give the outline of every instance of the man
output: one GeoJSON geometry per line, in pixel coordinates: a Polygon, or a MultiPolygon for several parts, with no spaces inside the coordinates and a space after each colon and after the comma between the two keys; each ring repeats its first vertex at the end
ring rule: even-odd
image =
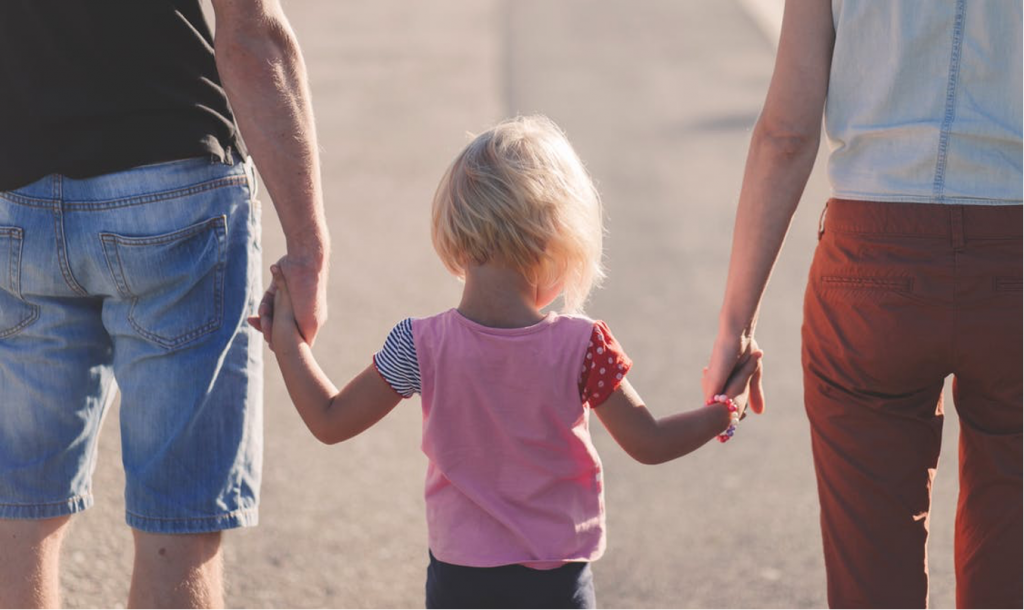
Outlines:
{"type": "Polygon", "coordinates": [[[256,179],[246,152],[250,151],[275,204],[287,239],[287,253],[279,263],[289,281],[303,335],[312,340],[326,317],[325,289],[329,242],[323,214],[317,148],[304,64],[297,42],[277,0],[212,0],[217,23],[215,44],[198,0],[109,1],[11,0],[0,4],[0,281],[0,607],[58,606],[58,561],[60,545],[71,515],[92,505],[90,482],[101,420],[119,386],[127,519],[134,532],[135,556],[129,606],[223,606],[220,556],[221,530],[256,524],[262,449],[262,360],[257,331],[245,324],[260,295],[259,212],[254,195],[256,179]]]}

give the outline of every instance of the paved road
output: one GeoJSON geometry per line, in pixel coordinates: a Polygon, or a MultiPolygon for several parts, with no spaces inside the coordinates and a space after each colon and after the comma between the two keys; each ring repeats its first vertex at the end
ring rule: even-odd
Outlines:
{"type": "MultiPolygon", "coordinates": [[[[410,315],[429,315],[454,304],[460,291],[430,250],[428,220],[429,199],[446,164],[471,133],[514,113],[544,112],[564,127],[599,184],[607,207],[609,280],[588,306],[592,316],[606,319],[635,362],[632,382],[659,415],[700,405],[699,374],[713,339],[745,149],[770,76],[774,48],[738,3],[718,0],[506,1],[292,0],[285,4],[307,55],[322,143],[329,220],[335,243],[330,297],[332,318],[316,349],[332,378],[340,382],[363,367],[395,321],[410,315]]],[[[737,438],[724,448],[716,444],[669,465],[649,467],[632,462],[596,423],[594,434],[606,467],[609,551],[595,566],[599,604],[610,607],[811,607],[825,604],[816,497],[800,388],[799,331],[803,285],[813,248],[817,216],[828,191],[819,170],[812,179],[764,304],[759,339],[767,354],[769,414],[745,422],[737,438]]],[[[426,558],[418,400],[408,401],[372,431],[340,447],[320,447],[305,430],[289,403],[275,366],[268,360],[266,396],[266,466],[260,527],[227,535],[228,603],[240,607],[421,607],[426,558]]],[[[106,425],[95,480],[97,506],[76,519],[64,552],[66,604],[73,607],[116,606],[126,598],[132,539],[123,525],[117,425],[106,425]]],[[[935,493],[931,540],[934,607],[952,606],[952,517],[955,501],[955,418],[951,418],[935,493]]],[[[282,254],[284,241],[270,209],[264,213],[266,262],[282,254]]]]}

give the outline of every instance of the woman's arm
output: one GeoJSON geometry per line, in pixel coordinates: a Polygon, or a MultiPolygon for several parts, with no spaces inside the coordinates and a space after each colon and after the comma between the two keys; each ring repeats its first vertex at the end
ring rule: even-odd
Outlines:
{"type": "MultiPolygon", "coordinates": [[[[719,323],[719,331],[702,388],[707,398],[719,392],[740,359],[749,352],[749,343],[755,328],[761,299],[813,165],[818,149],[824,104],[826,98],[834,35],[830,0],[787,0],[775,67],[763,110],[753,130],[736,217],[728,277],[719,323]]],[[[763,411],[763,397],[756,379],[750,405],[755,412],[763,411]]]]}
{"type": "MultiPolygon", "coordinates": [[[[603,424],[615,440],[631,457],[644,464],[658,464],[675,459],[696,450],[725,430],[730,425],[730,413],[724,404],[716,404],[656,419],[652,416],[635,390],[627,380],[623,380],[619,388],[594,410],[603,424]]],[[[761,351],[754,351],[751,358],[746,359],[740,369],[734,372],[725,388],[725,393],[734,398],[741,411],[745,408],[750,380],[760,367],[761,351]]]]}
{"type": "Polygon", "coordinates": [[[385,416],[400,402],[401,398],[379,375],[372,364],[355,377],[339,392],[317,363],[309,345],[303,338],[296,324],[287,285],[280,269],[275,266],[272,271],[276,288],[272,329],[275,345],[275,355],[291,399],[302,419],[314,436],[323,443],[334,444],[354,437],[372,426],[385,416]]]}

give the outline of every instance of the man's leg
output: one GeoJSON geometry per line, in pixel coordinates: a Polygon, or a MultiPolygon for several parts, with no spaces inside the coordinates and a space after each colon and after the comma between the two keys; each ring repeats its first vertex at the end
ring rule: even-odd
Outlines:
{"type": "Polygon", "coordinates": [[[60,548],[70,517],[64,516],[49,519],[35,520],[12,520],[0,519],[0,573],[4,576],[0,588],[0,608],[54,608],[60,606],[60,598],[58,573],[60,548]]]}
{"type": "Polygon", "coordinates": [[[71,514],[87,509],[92,504],[91,479],[100,424],[115,394],[111,369],[112,350],[101,321],[102,300],[85,296],[68,271],[61,263],[67,236],[73,234],[54,219],[58,201],[48,200],[57,190],[52,175],[0,198],[0,420],[0,607],[55,606],[59,604],[58,563],[61,541],[71,514]]]}
{"type": "Polygon", "coordinates": [[[97,211],[88,218],[99,238],[89,243],[101,245],[89,260],[102,260],[116,287],[116,294],[105,301],[103,322],[114,343],[114,374],[121,389],[120,423],[125,482],[126,521],[135,532],[135,567],[129,603],[140,606],[222,606],[220,554],[221,530],[256,525],[262,450],[262,337],[244,321],[255,309],[259,286],[258,223],[245,169],[197,159],[126,171],[119,180],[90,179],[83,187],[116,199],[99,202],[83,193],[97,211]],[[118,187],[139,194],[175,192],[179,196],[124,208],[118,198],[130,195],[118,187]],[[205,185],[200,192],[189,185],[205,185]]]}
{"type": "Polygon", "coordinates": [[[135,554],[131,587],[128,602],[130,608],[219,608],[224,607],[222,579],[221,533],[167,535],[148,533],[133,529],[135,545],[135,554]]]}

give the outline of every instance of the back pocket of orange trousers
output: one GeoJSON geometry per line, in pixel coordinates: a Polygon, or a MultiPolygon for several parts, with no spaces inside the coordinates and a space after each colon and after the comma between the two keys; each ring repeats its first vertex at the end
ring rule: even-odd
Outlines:
{"type": "Polygon", "coordinates": [[[824,287],[851,290],[861,290],[907,292],[911,291],[913,287],[913,277],[881,277],[859,276],[845,276],[829,275],[821,277],[821,282],[824,287]]]}
{"type": "Polygon", "coordinates": [[[1020,277],[996,277],[993,281],[993,290],[998,293],[1007,292],[1022,292],[1024,289],[1024,280],[1020,277]]]}

